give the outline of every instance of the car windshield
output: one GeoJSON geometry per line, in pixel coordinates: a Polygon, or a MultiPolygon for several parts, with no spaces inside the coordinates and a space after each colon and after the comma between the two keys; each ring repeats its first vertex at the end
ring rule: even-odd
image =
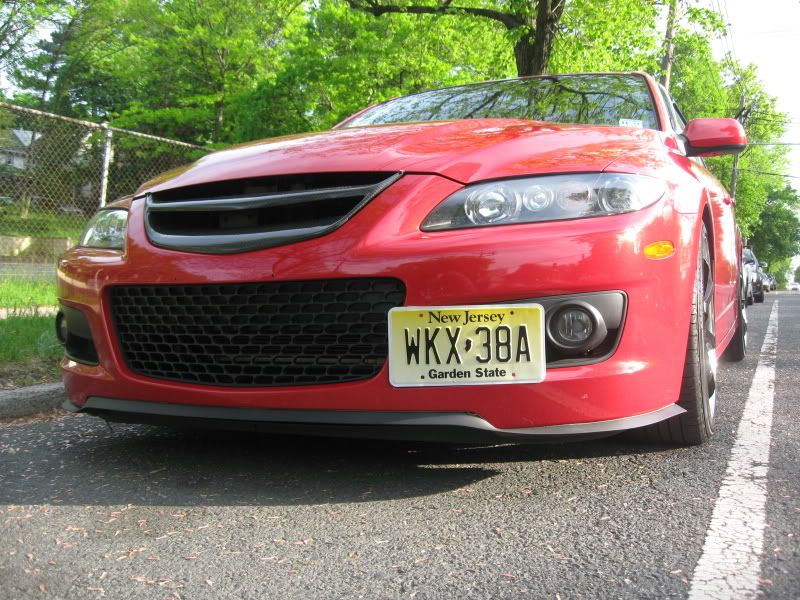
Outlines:
{"type": "Polygon", "coordinates": [[[743,252],[743,256],[744,262],[749,263],[755,263],[756,261],[755,255],[753,253],[750,249],[745,248],[743,252]]]}
{"type": "Polygon", "coordinates": [[[419,121],[488,118],[507,118],[566,123],[658,128],[658,121],[652,97],[644,77],[637,75],[610,75],[582,75],[548,76],[487,82],[429,91],[391,100],[367,110],[347,123],[346,127],[419,121]]]}

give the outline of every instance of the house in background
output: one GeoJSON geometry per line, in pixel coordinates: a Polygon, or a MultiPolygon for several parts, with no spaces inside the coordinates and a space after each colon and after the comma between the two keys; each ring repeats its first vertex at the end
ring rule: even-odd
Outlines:
{"type": "Polygon", "coordinates": [[[40,133],[22,129],[12,129],[0,130],[0,165],[7,165],[23,171],[26,167],[31,144],[42,136],[40,133]]]}

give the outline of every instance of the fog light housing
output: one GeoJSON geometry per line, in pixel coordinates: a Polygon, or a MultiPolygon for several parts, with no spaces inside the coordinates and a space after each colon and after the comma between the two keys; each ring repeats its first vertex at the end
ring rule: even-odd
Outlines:
{"type": "Polygon", "coordinates": [[[60,342],[64,345],[65,355],[69,358],[77,362],[90,365],[99,365],[99,360],[87,318],[82,311],[76,308],[61,304],[55,319],[56,334],[60,342]]]}
{"type": "Polygon", "coordinates": [[[546,328],[549,341],[563,352],[569,354],[580,354],[591,350],[603,342],[607,335],[607,328],[601,313],[593,306],[583,301],[572,301],[563,303],[548,312],[546,328]]]}
{"type": "Polygon", "coordinates": [[[65,316],[62,311],[58,311],[55,320],[55,326],[56,334],[57,338],[62,345],[65,345],[68,337],[69,331],[65,316]]]}

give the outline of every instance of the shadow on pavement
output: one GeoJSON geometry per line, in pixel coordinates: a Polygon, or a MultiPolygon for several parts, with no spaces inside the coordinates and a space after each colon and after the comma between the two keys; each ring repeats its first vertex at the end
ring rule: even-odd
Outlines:
{"type": "MultiPolygon", "coordinates": [[[[634,445],[615,439],[561,445],[505,445],[486,447],[463,447],[433,444],[277,436],[196,430],[181,430],[135,425],[114,425],[110,431],[101,420],[91,417],[68,417],[63,419],[0,428],[0,504],[7,504],[244,506],[249,505],[306,505],[387,500],[429,496],[470,486],[501,473],[500,463],[581,459],[656,451],[660,448],[634,445]]],[[[553,480],[542,484],[557,485],[553,480]]]]}

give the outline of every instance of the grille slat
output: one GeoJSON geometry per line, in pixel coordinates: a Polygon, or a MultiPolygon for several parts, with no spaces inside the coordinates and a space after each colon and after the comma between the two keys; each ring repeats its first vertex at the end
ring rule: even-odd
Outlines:
{"type": "MultiPolygon", "coordinates": [[[[157,246],[189,252],[217,254],[239,253],[292,243],[328,234],[341,226],[373,198],[401,177],[402,173],[374,173],[359,173],[309,174],[224,181],[148,193],[145,198],[145,224],[148,237],[157,246]]],[[[287,290],[304,298],[309,295],[301,286],[287,290]]]]}
{"type": "Polygon", "coordinates": [[[110,292],[112,314],[125,360],[131,371],[154,378],[216,386],[249,387],[308,385],[363,380],[374,376],[380,371],[387,357],[388,310],[404,303],[405,289],[401,281],[386,278],[348,279],[207,285],[141,286],[114,286],[110,292]],[[314,304],[304,304],[308,298],[314,298],[314,304]]]}

